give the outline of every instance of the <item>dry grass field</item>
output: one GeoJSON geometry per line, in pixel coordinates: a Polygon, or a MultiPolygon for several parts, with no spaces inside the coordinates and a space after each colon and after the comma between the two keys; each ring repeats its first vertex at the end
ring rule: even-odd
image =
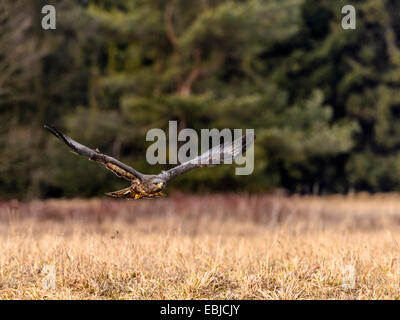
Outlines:
{"type": "Polygon", "coordinates": [[[400,299],[400,195],[305,197],[292,197],[257,195],[234,195],[190,196],[176,195],[158,200],[127,201],[99,200],[55,200],[21,203],[13,201],[0,203],[0,299],[321,299],[400,299]],[[50,269],[54,270],[55,287],[43,285],[50,269]]]}

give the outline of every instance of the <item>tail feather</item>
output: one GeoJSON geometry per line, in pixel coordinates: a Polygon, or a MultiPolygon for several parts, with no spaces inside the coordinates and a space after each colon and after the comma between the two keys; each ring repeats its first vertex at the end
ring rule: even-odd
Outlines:
{"type": "Polygon", "coordinates": [[[129,188],[122,189],[117,191],[106,193],[107,196],[118,198],[130,198],[131,196],[131,187],[127,187],[129,188]]]}

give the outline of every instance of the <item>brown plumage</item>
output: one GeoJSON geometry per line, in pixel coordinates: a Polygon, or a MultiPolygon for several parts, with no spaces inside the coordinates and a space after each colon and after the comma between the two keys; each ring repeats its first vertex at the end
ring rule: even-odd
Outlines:
{"type": "Polygon", "coordinates": [[[163,196],[161,191],[165,188],[168,181],[177,176],[199,167],[210,167],[215,165],[216,161],[220,161],[222,164],[224,159],[235,159],[244,153],[253,142],[256,136],[251,133],[243,136],[230,143],[227,143],[216,146],[196,158],[181,164],[167,171],[163,171],[157,175],[149,175],[143,174],[112,157],[100,153],[98,149],[93,150],[77,142],[61,133],[57,128],[48,126],[43,126],[47,129],[76,153],[86,157],[90,160],[103,164],[108,169],[118,176],[123,178],[131,182],[131,187],[105,194],[117,198],[139,199],[142,198],[151,198],[163,196]]]}

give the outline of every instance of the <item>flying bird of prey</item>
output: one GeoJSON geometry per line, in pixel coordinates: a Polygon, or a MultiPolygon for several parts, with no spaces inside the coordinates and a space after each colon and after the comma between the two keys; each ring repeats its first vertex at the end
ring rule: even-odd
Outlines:
{"type": "Polygon", "coordinates": [[[162,190],[166,187],[167,182],[171,179],[177,176],[199,167],[210,167],[222,163],[224,159],[229,159],[234,160],[245,152],[253,142],[255,138],[254,134],[250,133],[230,142],[216,146],[197,157],[193,159],[161,173],[157,175],[151,175],[143,174],[112,157],[103,154],[97,149],[93,150],[77,142],[61,133],[56,127],[43,126],[47,129],[76,153],[86,157],[90,160],[103,164],[108,169],[118,176],[126,179],[131,182],[131,186],[124,189],[108,193],[105,195],[118,198],[130,198],[134,199],[145,198],[151,198],[163,196],[162,190]]]}

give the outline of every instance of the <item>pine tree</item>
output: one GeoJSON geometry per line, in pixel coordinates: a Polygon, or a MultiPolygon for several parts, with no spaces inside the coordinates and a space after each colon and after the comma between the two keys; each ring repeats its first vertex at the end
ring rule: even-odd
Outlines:
{"type": "Polygon", "coordinates": [[[277,54],[281,48],[295,39],[300,31],[300,1],[250,1],[201,1],[189,4],[185,1],[130,1],[112,4],[100,1],[90,7],[89,12],[103,36],[109,37],[103,49],[107,62],[92,81],[94,93],[90,111],[75,115],[69,123],[77,132],[84,123],[90,127],[89,123],[104,123],[102,119],[108,118],[103,127],[114,128],[116,139],[134,151],[124,154],[135,160],[135,164],[139,169],[155,172],[163,167],[148,167],[143,158],[145,147],[144,139],[146,131],[155,127],[166,129],[169,120],[177,120],[180,128],[189,127],[199,130],[203,128],[255,128],[257,133],[255,177],[234,177],[230,166],[195,172],[181,178],[176,185],[192,189],[201,188],[206,182],[208,188],[227,188],[221,181],[225,181],[233,188],[237,187],[257,189],[278,186],[281,182],[282,170],[298,176],[291,168],[307,161],[310,157],[331,155],[347,151],[352,145],[351,135],[355,125],[345,122],[332,124],[332,113],[321,91],[311,90],[295,102],[291,101],[288,93],[275,84],[275,78],[269,74],[280,71],[278,67],[265,64],[267,55],[277,54]],[[115,123],[104,114],[113,114],[117,109],[122,121],[115,123]]]}

